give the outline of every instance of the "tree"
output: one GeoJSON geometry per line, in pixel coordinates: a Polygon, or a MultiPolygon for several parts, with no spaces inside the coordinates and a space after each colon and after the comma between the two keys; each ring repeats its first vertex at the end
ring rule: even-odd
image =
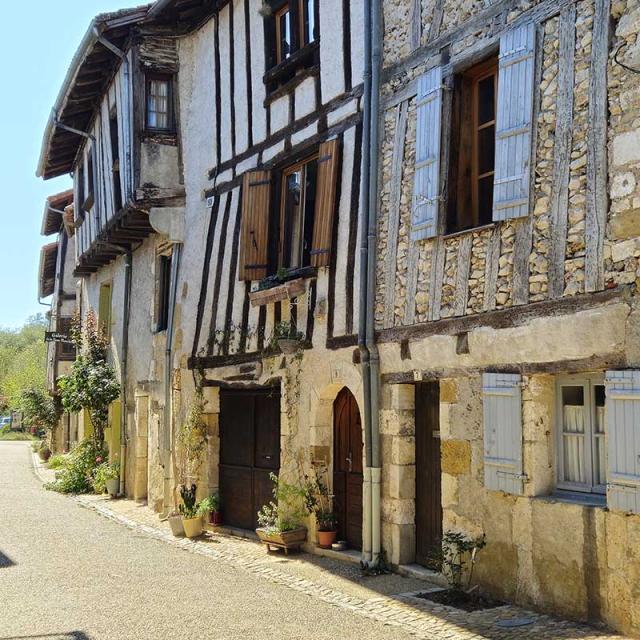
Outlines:
{"type": "Polygon", "coordinates": [[[72,336],[76,344],[78,356],[73,364],[70,374],[59,378],[58,383],[64,409],[73,413],[87,410],[93,426],[93,437],[96,448],[102,448],[104,441],[104,431],[108,424],[108,412],[110,404],[120,396],[120,386],[113,368],[107,361],[108,346],[109,342],[103,330],[98,324],[94,312],[90,309],[85,316],[84,331],[79,319],[75,320],[72,336]]]}
{"type": "Polygon", "coordinates": [[[55,447],[54,438],[55,429],[58,423],[61,413],[60,406],[55,400],[42,390],[35,388],[30,388],[22,391],[20,402],[20,407],[23,412],[24,417],[24,421],[27,425],[46,431],[49,438],[49,445],[52,451],[55,447]]]}

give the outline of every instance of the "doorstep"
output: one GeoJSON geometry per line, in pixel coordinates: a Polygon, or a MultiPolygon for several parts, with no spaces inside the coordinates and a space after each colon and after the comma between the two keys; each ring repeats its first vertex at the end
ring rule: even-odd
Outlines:
{"type": "Polygon", "coordinates": [[[350,549],[339,551],[331,549],[324,549],[316,545],[310,544],[305,545],[305,550],[312,554],[354,564],[360,565],[362,557],[360,552],[354,549],[350,549]]]}
{"type": "Polygon", "coordinates": [[[253,541],[258,541],[259,539],[255,531],[232,527],[221,525],[223,526],[215,526],[205,522],[203,529],[207,531],[224,535],[252,540],[253,541]]]}
{"type": "Polygon", "coordinates": [[[395,570],[399,574],[403,576],[423,580],[443,587],[447,587],[448,583],[444,575],[415,563],[397,566],[395,570]]]}

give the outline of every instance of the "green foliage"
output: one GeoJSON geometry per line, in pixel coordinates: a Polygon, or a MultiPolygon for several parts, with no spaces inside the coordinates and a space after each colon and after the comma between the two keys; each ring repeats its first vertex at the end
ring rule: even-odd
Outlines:
{"type": "Polygon", "coordinates": [[[44,486],[48,489],[62,493],[80,494],[93,492],[94,470],[106,460],[108,454],[103,445],[97,446],[92,438],[81,442],[67,455],[67,463],[56,475],[56,480],[44,486]]]}
{"type": "Polygon", "coordinates": [[[7,426],[0,429],[0,441],[35,441],[33,445],[38,445],[35,452],[40,448],[40,441],[36,439],[33,435],[29,433],[12,431],[7,426]]]}
{"type": "Polygon", "coordinates": [[[200,469],[203,463],[207,447],[207,438],[206,425],[204,421],[204,399],[201,388],[197,388],[194,402],[190,409],[186,419],[179,429],[177,436],[177,446],[176,464],[178,471],[179,484],[185,486],[190,482],[197,480],[200,469]]]}
{"type": "Polygon", "coordinates": [[[221,503],[220,498],[218,493],[215,493],[201,501],[198,506],[198,515],[206,515],[209,513],[214,513],[219,511],[221,503]]]}
{"type": "Polygon", "coordinates": [[[449,583],[452,590],[457,591],[461,591],[466,567],[470,565],[467,577],[467,589],[470,586],[477,552],[486,546],[486,540],[484,535],[477,538],[471,538],[462,533],[449,531],[443,536],[442,545],[442,558],[441,562],[442,570],[449,583]]]}
{"type": "Polygon", "coordinates": [[[42,461],[46,462],[48,461],[52,454],[51,450],[48,445],[45,444],[44,443],[38,451],[38,455],[42,461]]]}
{"type": "Polygon", "coordinates": [[[196,500],[196,492],[197,488],[195,484],[191,484],[190,486],[182,485],[180,487],[180,494],[183,502],[179,507],[179,512],[184,519],[189,519],[197,517],[199,515],[199,506],[196,500]]]}
{"type": "Polygon", "coordinates": [[[93,475],[93,486],[96,493],[101,494],[105,492],[107,481],[119,478],[120,474],[120,464],[117,460],[113,462],[104,462],[95,468],[93,475]]]}
{"type": "Polygon", "coordinates": [[[84,331],[74,330],[79,355],[74,363],[70,374],[60,378],[58,383],[61,393],[64,409],[73,414],[87,409],[93,426],[95,446],[100,449],[104,441],[104,431],[108,424],[108,406],[120,396],[120,386],[113,368],[107,361],[108,339],[96,320],[94,312],[90,310],[85,317],[84,331]]]}
{"type": "Polygon", "coordinates": [[[44,333],[48,325],[44,315],[39,314],[29,318],[22,328],[16,330],[0,329],[0,403],[3,409],[18,409],[22,392],[29,388],[46,391],[46,360],[47,346],[44,340],[44,333]]]}
{"type": "Polygon", "coordinates": [[[258,513],[258,524],[269,533],[279,533],[293,530],[299,528],[309,512],[307,505],[308,494],[307,487],[302,485],[286,483],[275,474],[271,472],[270,477],[274,484],[273,491],[274,500],[263,506],[258,513]]]}
{"type": "Polygon", "coordinates": [[[40,389],[34,388],[30,388],[22,391],[19,402],[20,409],[23,411],[23,420],[26,425],[50,432],[56,427],[60,416],[60,409],[52,397],[40,389]]]}
{"type": "Polygon", "coordinates": [[[51,457],[48,462],[48,468],[55,470],[58,470],[66,467],[68,463],[68,456],[64,454],[56,454],[51,457]]]}
{"type": "Polygon", "coordinates": [[[307,511],[315,515],[315,517],[318,531],[335,531],[337,527],[337,519],[333,511],[332,504],[332,496],[329,491],[328,484],[326,480],[327,471],[325,466],[321,470],[315,467],[313,479],[305,475],[305,501],[307,511]]]}

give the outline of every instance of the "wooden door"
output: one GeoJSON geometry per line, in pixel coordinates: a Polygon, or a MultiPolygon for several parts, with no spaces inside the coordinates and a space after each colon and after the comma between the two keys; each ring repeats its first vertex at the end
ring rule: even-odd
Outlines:
{"type": "Polygon", "coordinates": [[[229,526],[253,530],[257,525],[257,511],[272,498],[272,483],[269,477],[271,472],[278,473],[280,465],[280,393],[276,390],[270,390],[246,391],[225,390],[221,392],[220,421],[220,451],[219,482],[224,522],[229,526]]]}
{"type": "Polygon", "coordinates": [[[416,560],[420,565],[430,566],[429,558],[434,549],[440,544],[442,536],[441,473],[439,419],[439,383],[437,381],[417,384],[415,389],[416,397],[415,407],[416,485],[416,560]]]}
{"type": "Polygon", "coordinates": [[[355,399],[349,390],[345,388],[339,394],[334,403],[334,443],[333,474],[334,506],[338,521],[338,539],[347,541],[353,549],[362,549],[362,522],[363,512],[362,495],[363,481],[362,464],[363,450],[362,429],[359,410],[355,399]]]}

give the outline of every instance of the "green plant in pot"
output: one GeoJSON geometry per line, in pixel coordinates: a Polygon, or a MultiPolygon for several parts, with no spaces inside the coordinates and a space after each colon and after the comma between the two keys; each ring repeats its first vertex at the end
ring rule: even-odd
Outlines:
{"type": "Polygon", "coordinates": [[[202,522],[202,518],[199,511],[199,505],[196,499],[196,491],[197,487],[194,483],[189,486],[180,486],[180,494],[182,499],[182,503],[179,507],[179,511],[181,515],[185,535],[189,538],[195,538],[201,535],[203,530],[202,522]]]}
{"type": "Polygon", "coordinates": [[[221,526],[222,522],[221,503],[219,494],[217,492],[201,501],[199,505],[199,511],[202,516],[209,519],[209,524],[216,526],[221,526]]]}
{"type": "Polygon", "coordinates": [[[106,492],[113,498],[118,495],[120,486],[120,464],[117,460],[113,462],[102,462],[95,470],[93,483],[95,492],[100,494],[106,492]]]}
{"type": "Polygon", "coordinates": [[[284,548],[286,552],[291,548],[298,548],[306,540],[307,530],[302,523],[309,513],[307,507],[307,488],[298,484],[288,483],[272,473],[270,477],[274,484],[273,491],[274,500],[263,506],[258,513],[258,522],[260,526],[255,530],[258,536],[271,550],[271,547],[284,548]]]}
{"type": "Polygon", "coordinates": [[[284,321],[276,324],[274,331],[274,338],[281,352],[286,355],[291,355],[296,353],[304,339],[304,335],[296,329],[295,325],[284,321]]]}
{"type": "Polygon", "coordinates": [[[332,507],[332,496],[329,491],[328,483],[326,481],[326,467],[322,471],[316,468],[314,479],[306,478],[306,502],[307,510],[315,515],[317,540],[318,546],[326,549],[331,548],[337,537],[337,519],[332,507]]]}

